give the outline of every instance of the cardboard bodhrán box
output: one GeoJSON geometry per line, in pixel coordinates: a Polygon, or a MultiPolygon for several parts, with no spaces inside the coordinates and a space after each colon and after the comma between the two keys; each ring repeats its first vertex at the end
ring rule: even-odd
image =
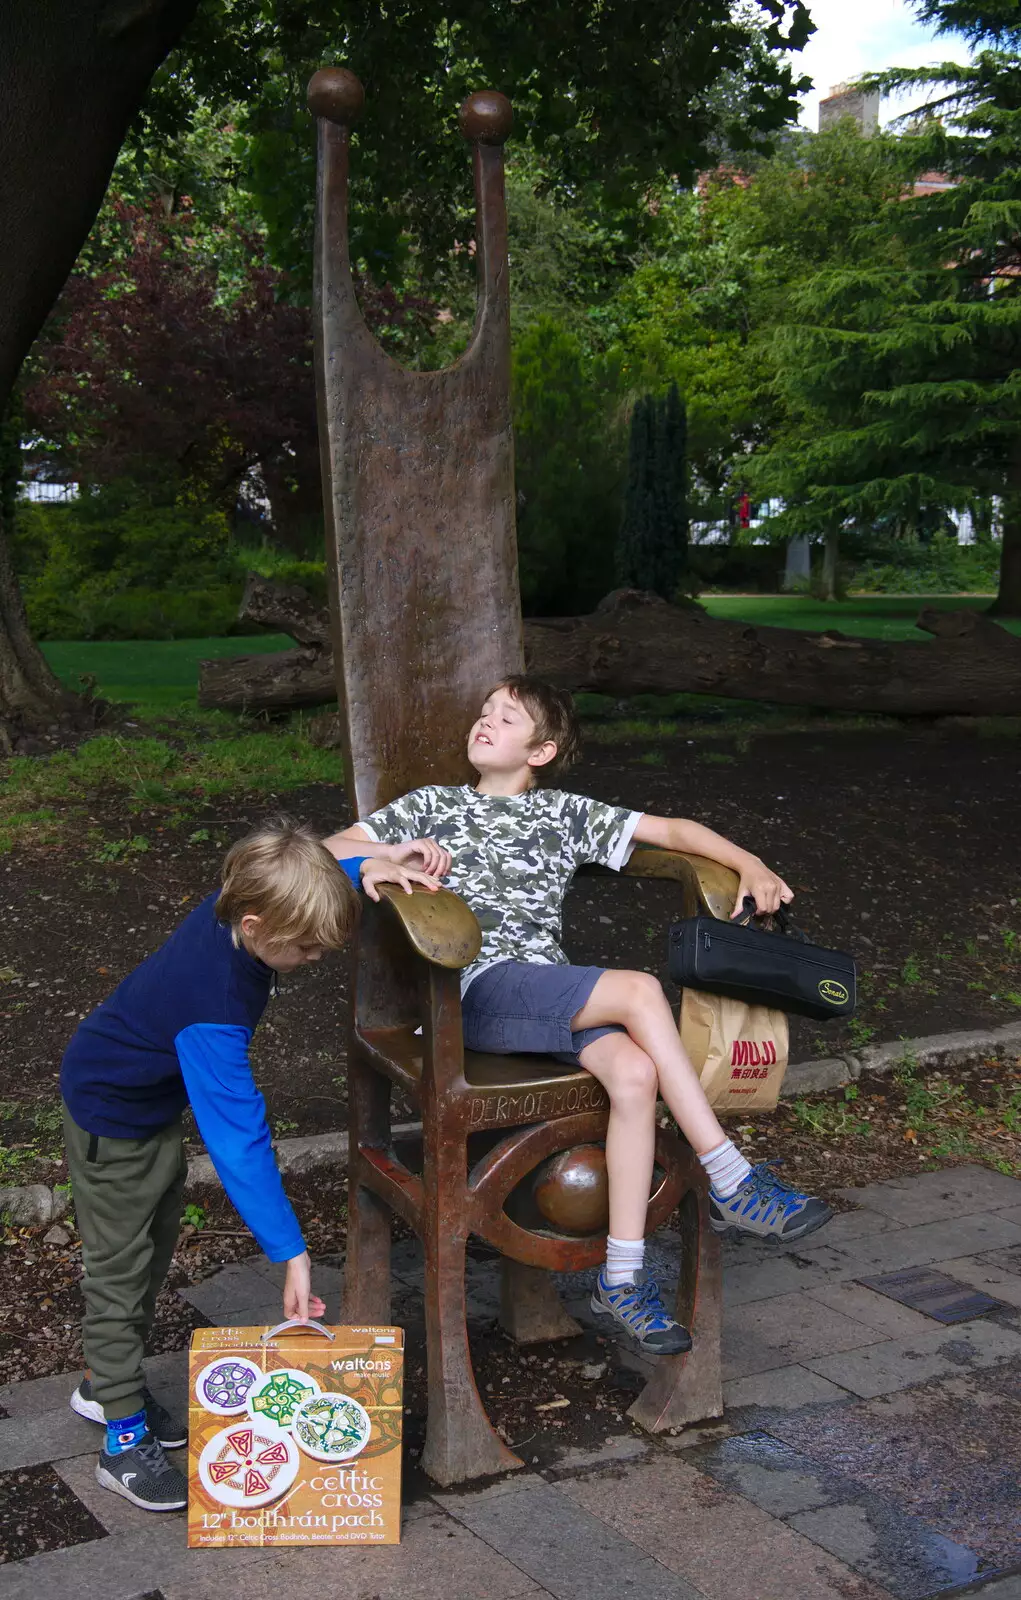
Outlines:
{"type": "Polygon", "coordinates": [[[268,1326],[200,1329],[192,1335],[189,1369],[189,1456],[188,1547],[392,1544],[399,1543],[404,1349],[402,1329],[285,1323],[274,1329],[268,1326]]]}

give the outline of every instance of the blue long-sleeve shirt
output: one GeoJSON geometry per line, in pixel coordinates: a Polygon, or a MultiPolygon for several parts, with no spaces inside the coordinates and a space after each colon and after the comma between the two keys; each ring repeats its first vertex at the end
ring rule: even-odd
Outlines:
{"type": "MultiPolygon", "coordinates": [[[[216,919],[214,893],[189,914],[164,945],[132,972],[77,1028],[62,1061],[61,1094],[74,1121],[89,1134],[118,1139],[144,1139],[177,1120],[190,1101],[201,1135],[226,1192],[266,1255],[273,1260],[288,1260],[305,1249],[301,1231],[276,1167],[263,1098],[255,1084],[248,1058],[249,1043],[270,995],[273,970],[233,942],[230,927],[216,919]]],[[[361,857],[339,863],[356,884],[360,881],[361,857]]]]}

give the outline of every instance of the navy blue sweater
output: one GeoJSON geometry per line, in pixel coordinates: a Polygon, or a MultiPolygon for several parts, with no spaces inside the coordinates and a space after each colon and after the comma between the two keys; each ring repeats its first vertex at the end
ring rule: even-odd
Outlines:
{"type": "MultiPolygon", "coordinates": [[[[77,1028],[63,1059],[60,1081],[62,1096],[75,1123],[88,1133],[115,1139],[143,1139],[176,1121],[190,1101],[203,1139],[227,1193],[267,1255],[273,1260],[287,1260],[304,1250],[301,1233],[276,1168],[263,1098],[254,1083],[248,1059],[248,1046],[269,997],[273,974],[269,967],[233,943],[229,926],[216,920],[214,893],[200,904],[161,947],[128,976],[77,1028]]],[[[363,857],[339,863],[357,884],[363,857]]]]}

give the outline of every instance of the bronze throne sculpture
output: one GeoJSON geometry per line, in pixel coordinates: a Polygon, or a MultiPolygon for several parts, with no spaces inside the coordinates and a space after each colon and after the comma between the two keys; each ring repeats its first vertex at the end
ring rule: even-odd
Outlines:
{"type": "MultiPolygon", "coordinates": [[[[456,365],[437,372],[405,371],[381,348],[363,322],[352,285],[347,236],[349,133],[364,101],[359,81],[342,69],[324,69],[311,80],[308,104],[318,120],[319,160],[316,277],[317,376],[334,636],[349,792],[356,816],[365,816],[414,786],[466,782],[465,734],[486,688],[523,667],[514,521],[508,271],[502,147],[511,127],[511,104],[496,92],[474,93],[461,110],[461,131],[473,147],[477,214],[478,313],[470,344],[456,365]]],[[[386,1322],[390,1314],[390,1217],[395,1212],[416,1231],[424,1245],[429,1419],[422,1465],[436,1482],[448,1484],[521,1465],[489,1423],[474,1380],[465,1323],[465,1243],[474,1234],[503,1253],[503,1326],[523,1342],[577,1333],[557,1297],[550,1273],[597,1265],[605,1249],[605,1192],[578,1198],[569,1178],[590,1170],[582,1160],[551,1171],[550,1158],[605,1136],[608,1100],[592,1076],[540,1056],[486,1056],[463,1050],[458,975],[480,949],[480,929],[467,905],[450,892],[393,895],[365,910],[356,953],[349,1064],[350,1224],[343,1315],[349,1323],[386,1322]],[[416,1153],[397,1149],[391,1133],[390,1101],[394,1084],[421,1110],[422,1136],[416,1153]]],[[[720,1270],[718,1242],[709,1229],[703,1171],[685,1142],[663,1130],[658,1137],[656,1180],[647,1218],[650,1233],[679,1207],[683,1243],[678,1316],[694,1333],[692,1354],[661,1359],[630,1413],[649,1430],[676,1427],[722,1414],[719,1362],[720,1270]]],[[[726,916],[737,883],[732,873],[701,859],[638,848],[626,872],[677,880],[679,913],[704,908],[726,916]]]]}

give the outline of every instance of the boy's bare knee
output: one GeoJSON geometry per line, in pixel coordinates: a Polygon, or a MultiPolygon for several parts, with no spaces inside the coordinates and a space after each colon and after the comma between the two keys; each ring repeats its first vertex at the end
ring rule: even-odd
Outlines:
{"type": "Polygon", "coordinates": [[[623,971],[618,976],[623,980],[622,989],[624,1002],[628,1009],[626,1020],[636,1013],[640,1013],[663,998],[663,991],[659,980],[647,972],[635,971],[623,971]]]}
{"type": "Polygon", "coordinates": [[[619,1108],[648,1104],[655,1101],[658,1091],[658,1074],[654,1063],[646,1053],[628,1041],[628,1047],[620,1050],[611,1072],[607,1076],[605,1084],[612,1103],[619,1108]]]}

